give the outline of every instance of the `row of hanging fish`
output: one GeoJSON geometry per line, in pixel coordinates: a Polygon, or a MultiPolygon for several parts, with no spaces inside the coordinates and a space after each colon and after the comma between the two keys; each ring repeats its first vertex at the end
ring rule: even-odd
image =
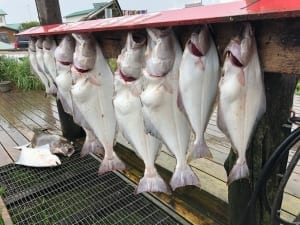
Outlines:
{"type": "Polygon", "coordinates": [[[144,161],[145,167],[144,175],[137,186],[136,192],[170,192],[169,187],[157,172],[155,165],[155,161],[163,143],[176,158],[176,166],[169,184],[172,189],[188,185],[200,186],[200,180],[188,164],[193,159],[212,156],[205,140],[204,134],[218,95],[218,127],[229,139],[238,158],[228,177],[228,183],[248,176],[249,172],[246,160],[246,151],[255,126],[265,111],[265,96],[263,79],[253,31],[250,24],[245,24],[243,31],[238,37],[232,39],[225,50],[225,59],[222,71],[222,77],[217,49],[208,26],[203,24],[197,32],[193,32],[183,51],[171,28],[160,29],[152,28],[147,30],[148,37],[136,33],[128,32],[126,43],[117,60],[117,70],[113,74],[103,54],[100,46],[92,34],[88,33],[65,35],[57,47],[52,37],[32,39],[29,48],[30,61],[33,70],[45,85],[47,94],[56,94],[66,112],[72,115],[76,123],[83,127],[86,133],[86,138],[80,154],[85,155],[91,152],[105,154],[99,169],[99,174],[114,170],[124,170],[125,166],[113,150],[118,130],[132,147],[138,156],[144,161]],[[187,153],[191,136],[192,131],[194,139],[190,152],[187,153]]]}

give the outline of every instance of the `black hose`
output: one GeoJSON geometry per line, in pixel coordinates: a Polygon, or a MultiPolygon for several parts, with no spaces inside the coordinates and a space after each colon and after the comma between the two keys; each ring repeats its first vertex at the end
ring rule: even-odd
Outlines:
{"type": "Polygon", "coordinates": [[[300,159],[300,152],[299,150],[300,148],[298,148],[288,166],[284,175],[281,180],[280,184],[275,196],[276,196],[273,203],[272,207],[271,216],[272,224],[274,224],[278,221],[280,221],[281,224],[289,225],[293,225],[300,224],[299,222],[297,222],[295,223],[286,221],[280,218],[280,214],[278,211],[281,207],[281,197],[285,187],[293,171],[297,164],[300,159]]]}
{"type": "MultiPolygon", "coordinates": [[[[285,155],[296,142],[299,141],[300,137],[300,127],[299,127],[293,131],[276,149],[270,157],[264,166],[258,180],[255,185],[255,187],[250,199],[241,219],[240,223],[237,224],[242,225],[244,224],[249,211],[250,210],[254,207],[257,199],[257,197],[263,186],[265,186],[275,167],[280,161],[285,155]]],[[[300,121],[300,117],[292,117],[289,121],[296,122],[300,121]]]]}

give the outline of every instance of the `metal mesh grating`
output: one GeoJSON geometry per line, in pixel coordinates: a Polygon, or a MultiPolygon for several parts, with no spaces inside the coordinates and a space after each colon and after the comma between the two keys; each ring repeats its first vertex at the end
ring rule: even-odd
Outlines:
{"type": "Polygon", "coordinates": [[[51,225],[84,225],[99,224],[107,225],[111,224],[122,225],[140,224],[147,225],[153,224],[168,225],[183,224],[169,214],[142,194],[134,195],[134,187],[114,173],[108,173],[101,176],[97,176],[97,170],[99,166],[99,162],[91,156],[80,158],[78,152],[70,158],[64,158],[61,166],[54,168],[29,168],[12,164],[0,168],[0,185],[5,189],[5,193],[3,197],[4,202],[10,214],[14,224],[28,224],[32,225],[36,224],[51,225]]]}

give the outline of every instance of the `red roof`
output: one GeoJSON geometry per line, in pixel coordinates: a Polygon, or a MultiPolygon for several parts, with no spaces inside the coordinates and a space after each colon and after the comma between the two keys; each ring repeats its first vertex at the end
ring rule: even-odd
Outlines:
{"type": "Polygon", "coordinates": [[[277,18],[300,17],[300,0],[245,0],[213,5],[195,7],[164,11],[155,13],[142,14],[94,20],[77,22],[64,24],[59,24],[49,25],[31,28],[18,34],[19,35],[30,35],[28,36],[59,34],[74,32],[89,32],[113,30],[126,30],[150,27],[156,27],[175,26],[196,24],[225,22],[242,21],[277,18]]]}

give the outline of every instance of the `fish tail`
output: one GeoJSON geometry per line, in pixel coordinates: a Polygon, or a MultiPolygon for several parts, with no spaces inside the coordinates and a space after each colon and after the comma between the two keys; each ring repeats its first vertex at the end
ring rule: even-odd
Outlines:
{"type": "Polygon", "coordinates": [[[208,158],[212,159],[214,157],[209,149],[209,148],[204,140],[200,140],[200,141],[195,142],[193,146],[193,150],[189,152],[187,158],[188,162],[192,161],[193,159],[202,158],[208,158]]]}
{"type": "Polygon", "coordinates": [[[140,180],[135,192],[138,194],[142,192],[159,192],[170,193],[170,189],[169,188],[159,174],[156,172],[157,173],[153,176],[150,176],[144,175],[144,177],[140,180]]]}
{"type": "Polygon", "coordinates": [[[231,170],[230,173],[228,177],[227,184],[229,185],[234,181],[239,179],[246,178],[249,176],[249,169],[247,164],[246,161],[241,162],[243,163],[238,162],[237,161],[231,170]]]}
{"type": "Polygon", "coordinates": [[[90,141],[86,139],[82,147],[81,151],[80,156],[83,157],[89,154],[90,153],[100,154],[104,154],[104,150],[103,146],[101,146],[95,141],[90,141]]]}
{"type": "Polygon", "coordinates": [[[176,188],[188,185],[193,185],[199,187],[200,187],[200,183],[199,179],[196,175],[192,170],[190,166],[186,165],[186,166],[184,169],[180,168],[175,168],[175,170],[171,179],[170,184],[173,190],[177,189],[176,188]]]}
{"type": "Polygon", "coordinates": [[[98,173],[100,175],[110,171],[121,170],[125,170],[125,164],[120,160],[116,154],[115,155],[114,153],[112,158],[108,158],[104,156],[104,158],[99,168],[98,173]]]}

